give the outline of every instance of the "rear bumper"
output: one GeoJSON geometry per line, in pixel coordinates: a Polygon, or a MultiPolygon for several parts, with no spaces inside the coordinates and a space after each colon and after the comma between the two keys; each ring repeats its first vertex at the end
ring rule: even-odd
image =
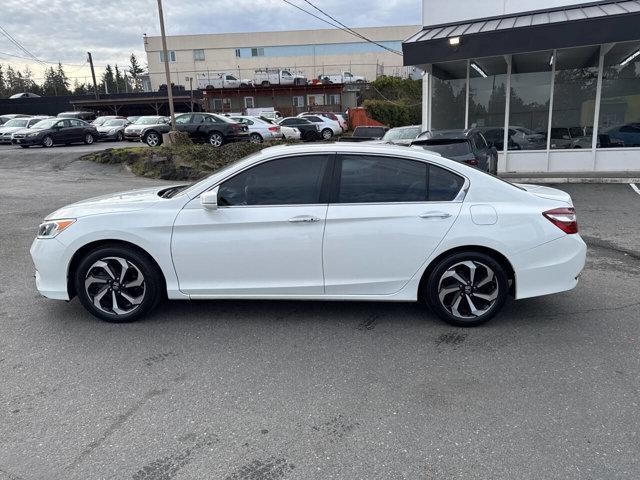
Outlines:
{"type": "Polygon", "coordinates": [[[578,278],[586,263],[587,246],[578,234],[574,235],[566,235],[556,240],[544,244],[516,255],[511,260],[516,274],[516,298],[520,299],[562,292],[575,288],[578,282],[578,278]]]}

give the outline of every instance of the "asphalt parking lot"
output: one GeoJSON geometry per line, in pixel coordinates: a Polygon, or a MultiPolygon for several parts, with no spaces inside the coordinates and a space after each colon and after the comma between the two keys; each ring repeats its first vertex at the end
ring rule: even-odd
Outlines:
{"type": "Polygon", "coordinates": [[[560,295],[508,303],[503,314],[482,328],[466,330],[449,327],[416,304],[266,302],[167,302],[142,323],[119,325],[103,323],[90,317],[75,300],[69,303],[46,300],[36,292],[28,249],[41,219],[55,208],[86,197],[159,183],[131,175],[117,167],[75,160],[84,146],[24,150],[0,146],[0,406],[0,479],[209,479],[238,480],[325,479],[640,479],[640,298],[640,196],[627,185],[559,185],[573,195],[583,236],[589,245],[588,263],[577,289],[560,295]]]}

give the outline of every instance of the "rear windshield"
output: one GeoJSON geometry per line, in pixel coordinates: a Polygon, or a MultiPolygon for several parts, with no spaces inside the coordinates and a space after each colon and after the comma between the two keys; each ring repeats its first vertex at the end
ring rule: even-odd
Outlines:
{"type": "Polygon", "coordinates": [[[432,151],[440,154],[444,157],[453,157],[466,155],[472,152],[469,142],[463,139],[458,140],[454,139],[442,140],[435,140],[422,141],[417,145],[427,150],[432,151]]]}
{"type": "Polygon", "coordinates": [[[378,127],[357,127],[354,131],[354,136],[365,136],[382,137],[385,133],[385,129],[378,127]]]}

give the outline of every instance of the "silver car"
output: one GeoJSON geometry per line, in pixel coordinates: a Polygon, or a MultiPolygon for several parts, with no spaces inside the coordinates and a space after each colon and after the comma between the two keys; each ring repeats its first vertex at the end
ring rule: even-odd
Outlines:
{"type": "Polygon", "coordinates": [[[19,117],[9,120],[0,127],[0,144],[11,144],[12,140],[12,136],[14,132],[27,128],[30,128],[40,121],[52,117],[44,116],[36,116],[32,117],[19,117]]]}
{"type": "Polygon", "coordinates": [[[270,141],[279,140],[283,138],[280,126],[269,123],[257,117],[247,116],[232,116],[231,119],[248,127],[249,131],[249,138],[252,143],[261,143],[265,141],[270,141]]]}
{"type": "Polygon", "coordinates": [[[166,116],[141,116],[133,123],[124,128],[124,138],[129,141],[145,141],[148,133],[149,137],[147,140],[152,140],[150,144],[155,143],[151,146],[159,145],[161,142],[162,132],[166,127],[169,120],[166,116]]]}
{"type": "Polygon", "coordinates": [[[125,118],[115,118],[106,120],[102,125],[96,127],[99,134],[99,140],[111,140],[120,141],[124,140],[124,134],[125,128],[131,123],[125,118]]]}

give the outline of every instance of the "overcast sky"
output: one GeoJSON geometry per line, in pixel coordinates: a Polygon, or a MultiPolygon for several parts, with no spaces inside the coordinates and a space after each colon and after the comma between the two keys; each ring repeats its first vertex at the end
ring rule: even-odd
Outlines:
{"type": "MultiPolygon", "coordinates": [[[[146,61],[142,44],[142,34],[159,35],[157,0],[1,0],[2,12],[9,14],[0,16],[0,25],[28,50],[41,60],[53,62],[62,61],[69,77],[83,81],[89,72],[85,64],[86,51],[91,51],[99,73],[107,63],[127,65],[130,53],[136,53],[144,65],[146,61]]],[[[268,31],[331,27],[279,0],[163,0],[167,34],[183,34],[268,31]]],[[[311,0],[318,6],[350,27],[420,24],[421,0],[311,0]]],[[[43,67],[34,62],[5,54],[27,56],[0,33],[0,63],[11,64],[21,70],[28,63],[38,79],[42,76],[43,67]]],[[[303,0],[289,0],[308,10],[314,10],[303,0]]]]}

